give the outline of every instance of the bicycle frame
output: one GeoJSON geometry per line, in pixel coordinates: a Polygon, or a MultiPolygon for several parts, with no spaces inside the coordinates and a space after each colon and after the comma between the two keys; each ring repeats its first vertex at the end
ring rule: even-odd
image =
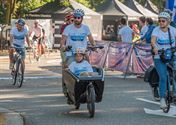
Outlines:
{"type": "Polygon", "coordinates": [[[13,81],[13,85],[15,85],[17,81],[18,87],[21,87],[23,82],[24,76],[24,65],[23,60],[21,54],[20,56],[21,51],[17,52],[16,49],[13,55],[14,64],[11,72],[12,77],[13,81]]]}

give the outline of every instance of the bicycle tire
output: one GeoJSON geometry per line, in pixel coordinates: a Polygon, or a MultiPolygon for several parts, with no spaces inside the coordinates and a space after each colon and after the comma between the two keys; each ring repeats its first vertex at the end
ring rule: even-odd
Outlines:
{"type": "Polygon", "coordinates": [[[90,118],[93,118],[95,113],[95,91],[93,85],[91,85],[87,87],[87,110],[88,108],[90,118]]]}
{"type": "Polygon", "coordinates": [[[12,78],[13,82],[12,80],[13,84],[11,85],[15,85],[16,83],[17,73],[16,68],[17,70],[17,63],[15,61],[11,72],[12,78]]]}
{"type": "Polygon", "coordinates": [[[16,81],[17,79],[16,83],[19,88],[21,87],[23,82],[24,76],[24,65],[22,61],[23,60],[18,60],[17,64],[17,68],[16,72],[17,70],[16,77],[16,81]]]}
{"type": "Polygon", "coordinates": [[[165,101],[166,103],[166,108],[163,109],[164,114],[165,113],[168,113],[170,109],[170,94],[167,94],[165,101]]]}

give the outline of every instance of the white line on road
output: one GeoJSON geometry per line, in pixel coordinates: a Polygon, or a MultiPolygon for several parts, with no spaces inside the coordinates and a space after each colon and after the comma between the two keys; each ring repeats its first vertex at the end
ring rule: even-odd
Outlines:
{"type": "MultiPolygon", "coordinates": [[[[61,76],[36,76],[32,77],[24,77],[24,79],[47,79],[58,78],[59,79],[63,77],[61,76]]],[[[105,76],[105,78],[124,78],[120,76],[122,75],[113,75],[111,76],[105,76]]],[[[13,79],[11,77],[0,77],[0,80],[6,80],[13,79]]],[[[125,77],[128,78],[137,78],[135,77],[125,77]]]]}
{"type": "Polygon", "coordinates": [[[176,117],[176,107],[172,107],[172,109],[171,107],[168,113],[165,113],[161,110],[153,110],[145,108],[144,109],[145,113],[149,114],[162,116],[171,117],[176,117]]]}
{"type": "MultiPolygon", "coordinates": [[[[58,78],[62,78],[62,76],[37,76],[35,77],[24,77],[24,79],[47,79],[58,78]]],[[[13,79],[11,77],[0,77],[0,80],[6,80],[13,79]]]]}
{"type": "MultiPolygon", "coordinates": [[[[161,109],[159,110],[153,110],[146,108],[144,108],[145,113],[153,115],[165,116],[170,117],[176,117],[176,106],[172,106],[171,104],[171,107],[168,113],[164,113],[161,109]]],[[[138,100],[150,103],[160,105],[160,103],[158,102],[153,101],[141,98],[135,98],[138,100]]]]}
{"type": "Polygon", "coordinates": [[[8,56],[0,56],[0,59],[8,59],[10,57],[8,56]]]}

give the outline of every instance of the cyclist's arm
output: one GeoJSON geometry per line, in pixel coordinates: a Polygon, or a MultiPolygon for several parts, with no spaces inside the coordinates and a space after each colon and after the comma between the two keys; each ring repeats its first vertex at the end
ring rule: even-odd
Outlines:
{"type": "Polygon", "coordinates": [[[12,47],[13,38],[13,34],[10,34],[10,47],[12,47]]]}
{"type": "Polygon", "coordinates": [[[60,48],[61,46],[61,49],[65,49],[65,47],[66,41],[68,37],[66,35],[62,35],[61,41],[60,45],[61,44],[60,48]]]}
{"type": "Polygon", "coordinates": [[[157,37],[156,36],[152,36],[151,41],[151,45],[154,53],[157,54],[158,52],[157,48],[156,47],[156,43],[157,37]]]}
{"type": "Polygon", "coordinates": [[[32,47],[31,46],[29,38],[29,34],[27,34],[26,37],[26,41],[28,45],[28,47],[32,47]]]}
{"type": "Polygon", "coordinates": [[[88,39],[92,45],[93,46],[97,45],[96,44],[96,43],[93,38],[92,34],[90,34],[89,36],[88,34],[88,39]]]}

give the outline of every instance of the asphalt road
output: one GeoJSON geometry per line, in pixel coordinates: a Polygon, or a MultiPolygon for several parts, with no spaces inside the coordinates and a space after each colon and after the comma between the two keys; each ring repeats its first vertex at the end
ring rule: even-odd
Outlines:
{"type": "Polygon", "coordinates": [[[48,57],[45,62],[41,60],[41,62],[39,63],[28,64],[28,70],[26,74],[26,79],[21,89],[11,85],[11,80],[7,78],[9,78],[8,71],[1,67],[4,72],[0,72],[1,79],[0,82],[0,106],[20,113],[24,117],[25,121],[25,125],[91,125],[137,125],[174,125],[176,122],[176,118],[164,116],[157,115],[154,115],[145,113],[144,108],[147,108],[153,110],[159,110],[159,105],[154,103],[151,93],[150,88],[147,83],[144,83],[142,79],[135,78],[131,79],[125,79],[114,77],[115,76],[106,77],[105,82],[105,87],[102,102],[96,104],[96,110],[95,117],[91,119],[89,117],[86,104],[81,105],[80,110],[75,110],[74,107],[66,104],[66,100],[62,93],[61,87],[60,68],[57,64],[59,62],[53,61],[58,58],[55,58],[48,57]],[[147,102],[146,100],[150,100],[152,102],[147,102]],[[49,59],[50,63],[46,63],[49,59]]]}

